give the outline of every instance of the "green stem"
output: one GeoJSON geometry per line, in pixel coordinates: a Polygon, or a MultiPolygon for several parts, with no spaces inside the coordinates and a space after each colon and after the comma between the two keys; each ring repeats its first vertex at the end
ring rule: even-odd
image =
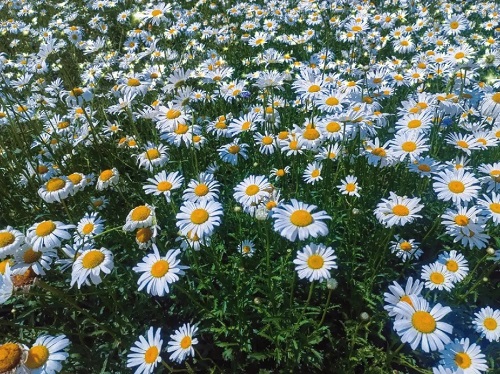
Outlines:
{"type": "Polygon", "coordinates": [[[327,298],[321,319],[318,325],[319,328],[323,323],[325,319],[328,309],[331,300],[331,296],[333,291],[334,290],[330,289],[329,290],[327,298]]]}

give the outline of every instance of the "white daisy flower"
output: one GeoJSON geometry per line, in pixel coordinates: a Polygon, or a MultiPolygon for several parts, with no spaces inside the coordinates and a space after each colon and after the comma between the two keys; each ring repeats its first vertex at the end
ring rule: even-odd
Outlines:
{"type": "Polygon", "coordinates": [[[100,274],[101,272],[105,274],[110,274],[114,266],[113,259],[113,254],[105,248],[98,249],[88,249],[82,252],[73,263],[70,287],[71,287],[76,283],[79,289],[82,284],[90,285],[90,282],[96,285],[100,284],[102,281],[100,274]]]}
{"type": "Polygon", "coordinates": [[[337,258],[333,249],[322,244],[318,244],[310,243],[304,247],[302,251],[297,253],[297,257],[293,262],[297,265],[295,269],[298,273],[299,278],[302,279],[306,278],[310,281],[327,279],[331,278],[330,269],[337,269],[338,267],[335,261],[337,258]]]}
{"type": "Polygon", "coordinates": [[[143,257],[142,262],[133,268],[133,272],[142,273],[138,281],[139,288],[137,289],[140,291],[145,288],[148,293],[154,296],[163,296],[169,293],[169,289],[168,285],[175,282],[179,279],[179,275],[183,275],[184,273],[183,269],[187,269],[189,267],[179,265],[180,261],[177,257],[180,253],[179,249],[170,249],[164,257],[160,256],[157,246],[153,243],[153,253],[143,257]]]}
{"type": "Polygon", "coordinates": [[[417,214],[424,206],[418,202],[420,202],[420,198],[409,198],[405,196],[399,196],[392,192],[391,191],[389,199],[382,199],[382,202],[378,204],[374,212],[380,223],[387,227],[391,227],[395,225],[402,226],[406,225],[408,223],[412,223],[416,218],[420,218],[423,216],[417,214]]]}
{"type": "Polygon", "coordinates": [[[402,316],[397,314],[393,310],[396,305],[401,301],[407,302],[410,306],[412,302],[410,296],[421,296],[421,292],[424,286],[422,282],[417,278],[414,282],[412,277],[409,277],[406,284],[404,289],[395,281],[393,281],[393,285],[390,285],[389,288],[390,293],[384,293],[384,300],[386,304],[383,308],[388,312],[389,316],[394,316],[397,318],[402,318],[402,316]]]}
{"type": "Polygon", "coordinates": [[[166,171],[162,171],[151,178],[146,179],[151,184],[145,184],[143,188],[146,194],[152,194],[158,196],[163,195],[168,203],[171,201],[171,191],[177,189],[181,187],[184,180],[183,176],[178,172],[168,173],[167,175],[166,171]]]}
{"type": "Polygon", "coordinates": [[[458,205],[464,202],[466,203],[477,197],[480,187],[478,186],[479,182],[472,173],[467,172],[463,169],[459,169],[455,171],[445,170],[438,173],[434,178],[433,188],[438,195],[438,199],[445,201],[449,201],[452,200],[454,204],[458,205]]]}
{"type": "Polygon", "coordinates": [[[64,176],[60,177],[54,177],[50,179],[39,188],[38,191],[39,196],[45,201],[49,203],[57,202],[61,202],[61,200],[65,199],[71,194],[73,194],[73,184],[69,178],[64,176]]]}
{"type": "Polygon", "coordinates": [[[26,242],[32,245],[34,251],[38,251],[50,249],[61,246],[61,239],[67,239],[71,238],[71,234],[69,234],[67,230],[75,228],[75,225],[70,224],[66,225],[59,221],[46,220],[32,225],[27,231],[26,242]]]}
{"type": "Polygon", "coordinates": [[[174,352],[170,355],[169,359],[176,362],[181,363],[189,356],[194,357],[194,350],[193,345],[198,344],[198,339],[192,337],[197,333],[198,329],[196,325],[191,325],[188,323],[180,327],[174,334],[170,335],[171,340],[168,343],[167,352],[174,352]]]}
{"type": "Polygon", "coordinates": [[[437,262],[429,265],[425,265],[422,269],[421,277],[425,282],[425,287],[431,290],[435,290],[434,289],[450,291],[454,286],[453,280],[453,276],[442,263],[437,262]]]}
{"type": "Polygon", "coordinates": [[[148,374],[153,372],[157,365],[162,360],[160,354],[162,347],[163,341],[161,338],[161,328],[157,328],[156,333],[151,326],[147,332],[147,341],[143,336],[139,336],[139,340],[136,341],[131,349],[132,352],[127,355],[127,368],[138,366],[134,373],[135,374],[148,374]]]}
{"type": "Polygon", "coordinates": [[[10,226],[5,227],[7,228],[0,230],[0,259],[13,254],[22,246],[25,241],[25,236],[19,231],[10,226]]]}
{"type": "Polygon", "coordinates": [[[424,352],[436,351],[444,349],[444,345],[452,341],[447,334],[451,334],[453,329],[451,325],[440,321],[445,315],[451,312],[451,308],[442,306],[441,304],[436,304],[431,310],[428,302],[420,296],[409,296],[411,303],[401,301],[394,307],[393,312],[401,317],[394,322],[394,328],[401,339],[403,343],[409,343],[414,351],[419,345],[424,352]]]}
{"type": "Polygon", "coordinates": [[[180,230],[183,235],[192,237],[197,236],[203,238],[212,234],[216,227],[220,225],[221,221],[221,217],[223,214],[222,205],[216,201],[200,201],[197,204],[187,201],[180,208],[181,212],[176,215],[177,221],[176,225],[180,230]]]}
{"type": "Polygon", "coordinates": [[[62,370],[62,361],[66,360],[69,355],[69,353],[62,351],[69,346],[70,342],[65,335],[53,336],[47,335],[43,335],[39,337],[28,351],[27,361],[23,364],[29,369],[31,374],[53,374],[62,370]]]}
{"type": "Polygon", "coordinates": [[[138,228],[149,227],[153,226],[156,222],[155,207],[148,204],[138,206],[131,210],[127,216],[125,225],[123,227],[123,231],[132,231],[138,228]]]}
{"type": "Polygon", "coordinates": [[[486,338],[490,342],[496,341],[497,343],[500,339],[500,310],[494,310],[489,306],[485,308],[482,308],[479,312],[475,313],[475,318],[472,322],[477,332],[481,333],[481,336],[486,338]]]}
{"type": "Polygon", "coordinates": [[[273,209],[273,213],[272,218],[275,219],[274,226],[274,230],[280,233],[280,235],[291,241],[300,240],[304,240],[310,237],[324,236],[328,234],[328,228],[324,220],[331,220],[331,217],[327,215],[325,211],[311,213],[318,207],[314,205],[309,205],[298,201],[293,198],[289,204],[283,204],[273,209]]]}
{"type": "Polygon", "coordinates": [[[455,341],[450,343],[445,346],[444,350],[440,352],[441,358],[441,363],[447,367],[452,369],[455,373],[466,374],[479,374],[482,372],[488,371],[487,361],[479,346],[475,344],[470,344],[469,339],[460,339],[462,340],[455,339],[455,341]]]}

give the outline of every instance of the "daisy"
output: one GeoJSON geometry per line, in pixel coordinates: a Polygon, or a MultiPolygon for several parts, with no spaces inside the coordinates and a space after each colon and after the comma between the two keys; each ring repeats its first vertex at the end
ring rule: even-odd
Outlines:
{"type": "Polygon", "coordinates": [[[125,225],[123,227],[123,231],[133,231],[138,228],[147,227],[153,226],[156,222],[155,207],[148,204],[138,206],[131,210],[127,216],[125,225]]]}
{"type": "Polygon", "coordinates": [[[314,185],[317,182],[323,180],[323,178],[321,175],[322,166],[319,162],[315,161],[307,165],[306,169],[303,174],[303,178],[306,183],[314,185]]]}
{"type": "Polygon", "coordinates": [[[417,214],[424,206],[420,202],[420,198],[409,198],[405,196],[399,196],[392,192],[391,191],[389,199],[383,199],[377,206],[374,213],[381,224],[387,227],[391,227],[395,225],[402,226],[413,222],[415,218],[421,218],[422,216],[417,214]]]}
{"type": "Polygon", "coordinates": [[[30,267],[36,275],[45,275],[45,270],[50,270],[53,259],[58,257],[56,249],[51,249],[40,251],[34,251],[30,245],[25,244],[16,252],[14,257],[15,261],[15,264],[12,268],[13,274],[24,274],[30,267]]]}
{"type": "Polygon", "coordinates": [[[359,187],[357,181],[357,177],[356,177],[352,175],[348,175],[345,179],[341,180],[341,184],[337,186],[337,188],[341,193],[346,195],[360,197],[359,191],[361,190],[361,187],[359,187]]]}
{"type": "Polygon", "coordinates": [[[422,297],[412,295],[409,296],[410,302],[402,301],[397,304],[393,310],[395,314],[401,317],[394,322],[394,328],[401,339],[403,343],[410,343],[412,349],[414,350],[420,345],[423,351],[428,353],[429,351],[443,350],[445,344],[449,343],[451,340],[446,333],[451,334],[453,329],[451,325],[440,321],[445,315],[451,312],[451,308],[442,306],[441,304],[436,304],[431,310],[428,302],[422,297]]]}
{"type": "Polygon", "coordinates": [[[252,240],[243,240],[238,246],[238,251],[244,256],[249,257],[253,256],[253,255],[255,251],[255,245],[252,240]]]}
{"type": "Polygon", "coordinates": [[[234,192],[233,196],[236,201],[245,207],[255,206],[264,199],[268,197],[272,188],[266,176],[257,176],[251,175],[245,179],[234,188],[234,192]]]}
{"type": "Polygon", "coordinates": [[[421,278],[425,281],[425,287],[431,290],[435,290],[434,289],[450,291],[454,286],[453,280],[453,276],[447,269],[446,265],[438,262],[429,265],[425,265],[422,269],[421,278]]]}
{"type": "Polygon", "coordinates": [[[153,228],[149,227],[143,227],[145,228],[141,228],[137,229],[135,239],[140,249],[146,249],[150,247],[155,239],[157,232],[158,231],[153,228]]]}
{"type": "Polygon", "coordinates": [[[8,261],[5,265],[5,270],[4,268],[3,274],[0,270],[0,305],[4,304],[12,295],[13,291],[13,283],[11,277],[11,273],[10,264],[8,261]]]}
{"type": "Polygon", "coordinates": [[[244,143],[239,144],[239,139],[235,139],[234,143],[230,143],[221,147],[217,150],[222,161],[229,163],[232,165],[237,165],[239,159],[242,158],[246,160],[248,157],[247,149],[249,146],[244,143]]]}
{"type": "Polygon", "coordinates": [[[5,227],[7,228],[0,230],[0,259],[5,258],[6,256],[14,254],[23,244],[25,241],[25,236],[19,231],[10,226],[5,227]]]}
{"type": "Polygon", "coordinates": [[[62,370],[62,366],[61,362],[68,358],[69,354],[63,350],[69,346],[70,342],[65,335],[53,336],[47,335],[43,335],[39,337],[28,351],[28,355],[25,363],[24,364],[30,371],[30,373],[37,374],[52,374],[62,370]]]}
{"type": "Polygon", "coordinates": [[[423,252],[419,247],[420,243],[417,242],[413,239],[409,239],[407,240],[402,238],[398,235],[395,235],[394,237],[396,241],[392,241],[389,243],[390,245],[391,252],[397,254],[395,255],[403,260],[401,261],[407,261],[413,259],[419,259],[423,252]]]}
{"type": "Polygon", "coordinates": [[[491,197],[486,195],[482,195],[483,199],[478,199],[477,202],[480,206],[484,208],[482,212],[486,215],[487,218],[491,218],[496,225],[500,224],[500,195],[493,192],[491,197]]]}
{"type": "Polygon", "coordinates": [[[485,221],[483,214],[483,210],[478,207],[474,206],[470,208],[459,206],[458,205],[457,210],[451,209],[447,209],[441,217],[442,219],[442,224],[447,226],[446,227],[447,232],[453,231],[458,229],[464,233],[469,234],[471,230],[473,231],[477,231],[478,225],[482,225],[485,221]]]}
{"type": "Polygon", "coordinates": [[[43,185],[38,189],[38,193],[41,198],[45,201],[49,203],[58,202],[66,198],[71,194],[73,194],[73,184],[69,178],[63,176],[61,177],[54,177],[50,179],[43,185]]]}
{"type": "Polygon", "coordinates": [[[86,176],[85,174],[76,172],[71,174],[70,173],[67,177],[73,184],[73,188],[71,194],[75,196],[76,192],[83,190],[88,184],[92,182],[92,180],[91,176],[86,176]]]}
{"type": "Polygon", "coordinates": [[[289,174],[291,167],[289,166],[284,167],[286,168],[279,168],[281,169],[276,168],[272,168],[270,171],[270,177],[275,179],[277,180],[282,178],[286,175],[289,174]]]}
{"type": "Polygon", "coordinates": [[[291,241],[300,240],[305,240],[310,236],[315,237],[328,235],[328,230],[327,225],[322,221],[327,220],[331,220],[331,217],[327,215],[325,211],[311,213],[318,207],[314,205],[309,205],[299,201],[292,199],[290,204],[284,204],[275,208],[273,212],[272,218],[275,219],[274,226],[274,230],[280,233],[280,235],[291,241]]]}
{"type": "Polygon", "coordinates": [[[486,93],[480,105],[481,113],[485,116],[497,117],[500,113],[500,92],[494,92],[486,93]]]}
{"type": "Polygon", "coordinates": [[[61,246],[61,239],[69,239],[71,236],[67,230],[75,228],[75,225],[66,225],[59,221],[46,220],[35,224],[28,228],[26,238],[26,242],[33,246],[33,250],[37,251],[50,249],[61,246]]]}
{"type": "Polygon", "coordinates": [[[113,169],[108,169],[101,172],[99,176],[97,181],[96,188],[98,190],[103,190],[111,186],[114,186],[118,184],[119,178],[119,173],[117,169],[115,168],[111,168],[113,169]]]}
{"type": "Polygon", "coordinates": [[[451,250],[449,253],[445,252],[439,255],[438,262],[442,263],[446,267],[447,271],[451,273],[453,282],[459,282],[464,279],[467,275],[469,270],[468,262],[463,255],[459,253],[455,250],[451,250]]]}
{"type": "Polygon", "coordinates": [[[134,373],[135,374],[148,374],[153,372],[157,365],[161,360],[160,353],[162,348],[163,340],[161,340],[161,328],[157,328],[156,333],[151,326],[147,332],[147,341],[143,336],[139,336],[139,340],[136,341],[131,349],[131,353],[127,355],[127,368],[138,366],[134,373]]]}
{"type": "Polygon", "coordinates": [[[168,152],[168,148],[164,145],[155,145],[149,141],[145,148],[144,152],[136,156],[139,166],[152,172],[155,167],[159,167],[165,164],[169,159],[168,152]]]}
{"type": "Polygon", "coordinates": [[[163,195],[168,203],[171,201],[171,191],[177,189],[181,187],[184,180],[183,176],[178,172],[166,173],[166,171],[162,171],[151,178],[146,179],[151,184],[145,184],[143,188],[146,194],[152,194],[156,196],[163,195]]]}
{"type": "Polygon", "coordinates": [[[179,249],[170,249],[164,257],[160,256],[157,246],[153,243],[153,253],[143,257],[142,262],[138,264],[132,270],[138,273],[142,273],[138,281],[139,288],[137,289],[140,291],[145,288],[148,294],[155,296],[163,296],[169,293],[169,289],[168,285],[179,280],[179,275],[185,275],[183,270],[189,267],[179,265],[180,261],[177,257],[180,253],[179,249]]]}
{"type": "Polygon", "coordinates": [[[480,347],[474,343],[470,344],[469,339],[465,338],[466,339],[455,339],[455,341],[450,343],[445,346],[443,351],[440,352],[441,359],[441,363],[447,367],[452,369],[454,373],[467,374],[479,374],[482,372],[488,371],[488,367],[486,357],[481,351],[480,347]]]}
{"type": "Polygon", "coordinates": [[[418,158],[412,163],[407,167],[410,172],[416,173],[422,177],[430,177],[434,173],[438,172],[441,168],[441,164],[428,156],[418,158]]]}
{"type": "Polygon", "coordinates": [[[183,325],[170,336],[170,340],[168,344],[167,352],[174,352],[170,355],[169,359],[178,363],[182,363],[188,356],[194,357],[195,352],[193,346],[198,343],[198,339],[193,337],[198,331],[198,327],[195,325],[190,325],[189,323],[183,325]]]}
{"type": "Polygon", "coordinates": [[[423,284],[417,278],[414,282],[412,277],[409,277],[407,281],[404,289],[395,281],[393,281],[393,285],[390,285],[389,288],[390,293],[384,293],[384,300],[386,304],[383,308],[388,312],[389,316],[396,316],[396,318],[402,318],[402,316],[397,314],[393,311],[394,307],[401,301],[406,302],[411,305],[411,300],[410,296],[420,296],[423,289],[423,284]]]}
{"type": "Polygon", "coordinates": [[[190,201],[194,203],[202,201],[206,201],[217,200],[218,198],[220,183],[214,179],[213,174],[203,172],[199,174],[199,175],[197,180],[193,179],[189,182],[188,187],[184,191],[182,197],[184,201],[190,201]]]}
{"type": "Polygon", "coordinates": [[[477,332],[481,334],[481,336],[486,338],[490,342],[496,341],[497,343],[500,339],[500,310],[494,310],[489,306],[482,309],[478,312],[474,314],[476,318],[472,322],[477,332]]]}
{"type": "Polygon", "coordinates": [[[222,205],[216,201],[202,201],[195,203],[185,201],[180,209],[182,211],[176,215],[177,220],[176,225],[184,236],[194,237],[196,234],[200,239],[211,235],[216,227],[220,225],[223,212],[222,205]]]}
{"type": "MultiPolygon", "coordinates": [[[[24,365],[27,357],[27,353],[26,349],[22,345],[15,343],[11,342],[7,342],[7,343],[0,345],[0,373],[6,373],[27,374],[28,371],[24,365]]],[[[0,304],[2,303],[0,300],[0,304]]],[[[1,276],[0,281],[1,283],[1,276]]],[[[0,298],[1,301],[1,295],[0,298]]]]}
{"type": "Polygon", "coordinates": [[[407,114],[398,120],[395,125],[396,130],[400,133],[407,132],[423,133],[427,133],[431,126],[433,122],[433,113],[429,111],[425,112],[407,114]]]}
{"type": "Polygon", "coordinates": [[[467,203],[473,199],[477,198],[477,194],[480,188],[477,184],[479,182],[472,173],[467,172],[461,169],[455,171],[445,170],[439,172],[434,178],[433,188],[437,194],[438,199],[445,201],[449,201],[452,200],[454,204],[458,205],[464,202],[467,203]]]}
{"type": "Polygon", "coordinates": [[[99,234],[104,230],[104,226],[105,220],[100,217],[96,211],[91,213],[86,213],[84,217],[78,222],[76,230],[74,234],[75,239],[91,239],[95,236],[99,234]]]}
{"type": "Polygon", "coordinates": [[[259,152],[265,155],[269,155],[273,154],[276,148],[276,141],[273,135],[266,132],[264,135],[259,133],[254,134],[253,136],[255,143],[259,145],[259,152]]]}
{"type": "Polygon", "coordinates": [[[396,133],[394,139],[390,141],[389,145],[393,156],[401,161],[408,157],[409,157],[411,161],[415,161],[422,153],[428,151],[429,147],[426,143],[427,138],[426,135],[413,132],[405,132],[401,133],[396,133]]]}
{"type": "Polygon", "coordinates": [[[297,258],[293,261],[296,265],[295,269],[298,274],[300,280],[306,278],[311,282],[315,280],[331,279],[330,269],[337,269],[338,267],[335,261],[337,258],[333,249],[322,244],[318,244],[310,243],[304,247],[302,251],[297,253],[297,258]]]}
{"type": "Polygon", "coordinates": [[[487,192],[494,191],[500,191],[500,163],[495,163],[491,164],[482,164],[478,167],[478,171],[482,173],[486,174],[486,176],[479,178],[483,184],[487,184],[486,190],[487,192]]]}
{"type": "Polygon", "coordinates": [[[105,248],[101,248],[99,249],[87,249],[80,253],[74,262],[72,268],[71,280],[70,287],[71,287],[76,283],[79,289],[83,283],[90,286],[89,278],[92,283],[96,285],[100,284],[102,281],[100,274],[102,272],[106,274],[110,274],[114,266],[113,259],[113,254],[105,248]]]}

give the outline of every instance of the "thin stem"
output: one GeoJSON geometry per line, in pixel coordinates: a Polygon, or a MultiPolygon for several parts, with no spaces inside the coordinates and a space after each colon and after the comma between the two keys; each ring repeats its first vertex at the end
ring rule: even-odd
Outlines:
{"type": "Polygon", "coordinates": [[[332,288],[331,290],[330,288],[328,294],[327,298],[321,319],[318,325],[319,328],[323,323],[325,319],[328,309],[331,300],[331,296],[333,292],[332,288]]]}

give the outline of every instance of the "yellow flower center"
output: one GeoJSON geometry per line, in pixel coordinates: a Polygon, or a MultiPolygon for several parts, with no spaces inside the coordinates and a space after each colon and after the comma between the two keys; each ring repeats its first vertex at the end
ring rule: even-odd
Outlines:
{"type": "Polygon", "coordinates": [[[170,182],[166,181],[162,181],[157,184],[157,190],[161,192],[169,191],[172,187],[172,184],[170,182]]]}
{"type": "Polygon", "coordinates": [[[138,241],[141,243],[146,243],[152,238],[153,234],[152,230],[148,227],[144,227],[137,230],[136,237],[137,241],[138,241]]]}
{"type": "Polygon", "coordinates": [[[308,257],[307,263],[309,267],[310,268],[316,270],[322,268],[324,264],[324,260],[323,257],[317,254],[314,254],[308,257]]]}
{"type": "Polygon", "coordinates": [[[400,44],[403,46],[405,46],[405,47],[409,45],[409,42],[406,40],[402,40],[400,44]]]}
{"type": "Polygon", "coordinates": [[[319,85],[314,84],[312,85],[308,88],[308,92],[313,93],[319,92],[321,88],[319,85]]]}
{"type": "Polygon", "coordinates": [[[410,127],[411,129],[420,127],[422,123],[420,120],[416,119],[409,121],[407,125],[409,129],[410,127]]]}
{"type": "Polygon", "coordinates": [[[423,333],[432,333],[436,328],[436,322],[433,316],[429,312],[423,311],[416,311],[412,317],[412,325],[418,332],[423,333]]]}
{"type": "Polygon", "coordinates": [[[491,178],[497,183],[500,183],[500,170],[494,169],[496,170],[492,170],[490,173],[491,178]]]}
{"type": "Polygon", "coordinates": [[[28,264],[30,264],[34,263],[39,260],[42,256],[42,252],[40,251],[35,251],[31,248],[30,248],[24,252],[23,257],[23,261],[28,264]]]}
{"type": "Polygon", "coordinates": [[[354,81],[348,81],[347,84],[348,87],[352,87],[356,86],[356,82],[354,81]]]}
{"type": "Polygon", "coordinates": [[[256,194],[260,191],[260,189],[257,185],[253,184],[251,185],[250,185],[246,188],[245,192],[248,196],[252,196],[256,194]]]}
{"type": "Polygon", "coordinates": [[[38,224],[35,231],[37,236],[42,237],[44,237],[52,233],[56,228],[56,226],[52,221],[48,220],[49,221],[44,221],[38,224]]]}
{"type": "Polygon", "coordinates": [[[60,178],[51,178],[48,182],[47,180],[46,187],[47,191],[51,192],[56,191],[62,189],[65,185],[66,184],[64,180],[60,178]]]}
{"type": "Polygon", "coordinates": [[[464,192],[465,188],[464,184],[461,181],[453,180],[449,182],[448,187],[450,191],[457,194],[460,193],[464,192]]]}
{"type": "Polygon", "coordinates": [[[281,177],[283,177],[285,174],[285,170],[283,169],[278,169],[276,172],[276,176],[281,177]]]}
{"type": "Polygon", "coordinates": [[[227,128],[226,124],[224,123],[226,122],[220,121],[216,123],[215,126],[218,129],[223,129],[227,128]]]}
{"type": "Polygon", "coordinates": [[[136,78],[129,78],[127,82],[127,85],[132,87],[136,87],[140,85],[140,80],[136,78]]]}
{"type": "Polygon", "coordinates": [[[65,121],[61,122],[60,121],[57,125],[58,130],[59,129],[62,129],[67,128],[70,124],[69,122],[65,121]]]}
{"type": "Polygon", "coordinates": [[[144,205],[137,207],[133,209],[131,216],[132,221],[143,221],[147,219],[150,215],[151,213],[151,209],[144,205]]]}
{"type": "Polygon", "coordinates": [[[204,196],[209,192],[209,188],[204,184],[200,184],[195,187],[194,192],[197,196],[204,196]]]}
{"type": "Polygon", "coordinates": [[[160,157],[160,153],[157,149],[153,148],[151,149],[150,149],[145,152],[145,156],[146,156],[148,160],[152,160],[156,159],[160,157]]]}
{"type": "Polygon", "coordinates": [[[83,258],[82,259],[82,266],[87,269],[92,269],[96,267],[104,261],[105,255],[101,251],[97,250],[92,250],[88,252],[87,252],[83,258]]]}
{"type": "Polygon", "coordinates": [[[89,235],[94,229],[94,224],[89,222],[84,225],[82,229],[82,233],[85,235],[89,235]]]}
{"type": "Polygon", "coordinates": [[[4,373],[15,368],[21,360],[22,356],[22,351],[18,344],[12,343],[6,343],[0,346],[0,372],[4,373]]]}
{"type": "Polygon", "coordinates": [[[187,133],[189,129],[188,125],[179,123],[176,130],[174,132],[179,135],[181,135],[187,133]]]}
{"type": "Polygon", "coordinates": [[[312,216],[307,210],[299,209],[295,211],[290,215],[290,220],[293,225],[300,227],[305,227],[313,223],[314,220],[312,216]]]}
{"type": "Polygon", "coordinates": [[[205,223],[209,218],[209,214],[205,209],[199,208],[192,211],[190,218],[192,223],[200,225],[201,224],[205,223]]]}
{"type": "Polygon", "coordinates": [[[456,354],[454,359],[457,366],[463,369],[469,368],[472,364],[472,361],[470,357],[467,353],[463,352],[460,352],[456,354]]]}
{"type": "Polygon", "coordinates": [[[107,181],[114,176],[114,174],[112,170],[109,169],[107,170],[102,171],[99,177],[99,179],[103,181],[107,181]]]}
{"type": "Polygon", "coordinates": [[[416,150],[417,146],[415,142],[411,141],[407,141],[403,143],[401,147],[405,152],[412,152],[416,150]]]}
{"type": "Polygon", "coordinates": [[[500,203],[491,203],[489,206],[490,209],[493,213],[500,214],[500,203]]]}
{"type": "Polygon", "coordinates": [[[155,346],[150,346],[146,351],[144,356],[144,360],[146,364],[151,364],[155,362],[158,357],[159,353],[159,351],[157,347],[155,346]]]}
{"type": "Polygon", "coordinates": [[[167,119],[172,120],[178,118],[181,114],[182,113],[178,110],[174,109],[169,109],[165,115],[167,119]]]}
{"type": "Polygon", "coordinates": [[[386,157],[387,155],[386,151],[382,148],[380,147],[373,149],[371,153],[376,156],[381,157],[386,157]]]}
{"type": "Polygon", "coordinates": [[[469,222],[469,218],[467,216],[463,215],[457,215],[454,219],[455,223],[460,226],[466,226],[469,222]]]}
{"type": "Polygon", "coordinates": [[[267,210],[271,210],[277,206],[277,203],[274,201],[270,201],[266,203],[266,208],[267,210]]]}
{"type": "Polygon", "coordinates": [[[151,268],[151,275],[156,278],[160,278],[164,276],[169,270],[170,269],[169,262],[165,260],[160,260],[153,264],[151,268]]]}
{"type": "Polygon", "coordinates": [[[455,54],[455,59],[461,59],[465,57],[465,53],[461,52],[459,52],[455,54]]]}
{"type": "Polygon", "coordinates": [[[468,148],[469,146],[467,142],[462,140],[460,140],[456,142],[457,145],[462,148],[468,148]]]}
{"type": "Polygon", "coordinates": [[[49,357],[49,352],[46,347],[42,345],[38,345],[31,348],[28,352],[28,356],[25,365],[30,369],[35,369],[40,367],[46,363],[49,357]]]}
{"type": "Polygon", "coordinates": [[[333,97],[328,97],[325,102],[327,105],[331,106],[335,106],[339,104],[339,100],[337,98],[333,97]]]}
{"type": "Polygon", "coordinates": [[[320,177],[320,170],[318,169],[316,169],[312,171],[311,176],[314,178],[318,177],[319,175],[320,177]]]}
{"type": "Polygon", "coordinates": [[[350,29],[354,32],[358,32],[362,31],[362,27],[358,25],[355,25],[350,29]]]}
{"type": "Polygon", "coordinates": [[[401,297],[400,300],[401,301],[405,302],[412,306],[413,306],[413,304],[410,297],[407,295],[405,295],[401,297]]]}
{"type": "Polygon", "coordinates": [[[0,232],[0,248],[2,248],[14,243],[15,239],[15,236],[11,233],[7,231],[3,231],[5,232],[0,232]]]}
{"type": "Polygon", "coordinates": [[[493,102],[497,103],[495,104],[500,104],[500,92],[497,92],[493,94],[491,98],[493,102]]]}
{"type": "Polygon", "coordinates": [[[241,126],[241,130],[245,131],[249,129],[251,125],[251,122],[250,121],[246,121],[244,122],[243,122],[241,126]]]}
{"type": "Polygon", "coordinates": [[[397,215],[398,216],[408,216],[410,212],[408,208],[404,205],[398,204],[399,205],[395,205],[392,209],[393,214],[397,215]]]}
{"type": "Polygon", "coordinates": [[[431,169],[429,165],[425,164],[420,164],[418,167],[419,170],[423,172],[430,172],[431,169]]]}
{"type": "Polygon", "coordinates": [[[233,154],[237,154],[240,150],[240,147],[237,145],[233,145],[228,148],[229,153],[233,154]]]}
{"type": "Polygon", "coordinates": [[[435,284],[443,284],[445,280],[445,278],[443,274],[439,272],[434,272],[430,274],[430,281],[435,284]]]}
{"type": "Polygon", "coordinates": [[[355,191],[356,187],[357,186],[353,183],[347,183],[345,187],[345,190],[349,192],[351,192],[355,191]]]}
{"type": "Polygon", "coordinates": [[[151,14],[153,17],[157,17],[163,14],[162,10],[158,9],[154,9],[151,13],[151,14]]]}
{"type": "Polygon", "coordinates": [[[262,143],[265,145],[269,145],[273,143],[273,138],[269,136],[264,136],[262,139],[262,143]]]}
{"type": "Polygon", "coordinates": [[[400,244],[401,251],[402,250],[406,252],[410,251],[413,247],[411,243],[407,241],[405,241],[400,244]]]}
{"type": "Polygon", "coordinates": [[[450,24],[450,28],[454,30],[458,28],[459,27],[459,23],[456,21],[452,21],[450,24]]]}
{"type": "Polygon", "coordinates": [[[37,168],[37,173],[39,174],[43,174],[47,173],[49,169],[48,168],[47,166],[43,165],[38,165],[37,168]]]}
{"type": "Polygon", "coordinates": [[[75,185],[76,185],[81,182],[82,178],[82,176],[78,173],[73,173],[67,176],[70,181],[75,185]]]}
{"type": "Polygon", "coordinates": [[[309,128],[303,132],[303,137],[308,140],[314,140],[319,138],[320,137],[320,133],[314,128],[309,128]]]}
{"type": "Polygon", "coordinates": [[[340,131],[341,127],[339,123],[334,121],[327,123],[326,129],[328,132],[333,133],[340,131]]]}
{"type": "Polygon", "coordinates": [[[180,347],[183,349],[186,349],[190,347],[192,343],[192,341],[190,337],[189,336],[185,336],[181,341],[180,343],[180,347]]]}
{"type": "Polygon", "coordinates": [[[455,260],[451,260],[451,259],[447,261],[446,266],[448,270],[448,271],[452,272],[456,272],[459,268],[458,264],[455,260]]]}
{"type": "Polygon", "coordinates": [[[488,330],[492,331],[497,329],[498,325],[497,321],[494,318],[490,317],[486,317],[483,322],[483,326],[488,330]]]}

